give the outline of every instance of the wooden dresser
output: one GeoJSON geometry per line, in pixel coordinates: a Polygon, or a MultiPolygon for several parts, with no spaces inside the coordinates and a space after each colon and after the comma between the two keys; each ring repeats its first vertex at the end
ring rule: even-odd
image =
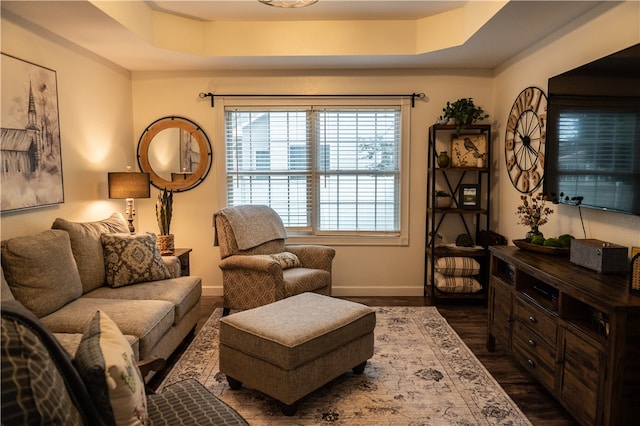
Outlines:
{"type": "Polygon", "coordinates": [[[640,416],[640,297],[628,293],[628,278],[620,275],[603,275],[570,263],[568,256],[555,256],[524,251],[512,246],[491,246],[490,270],[487,348],[494,352],[496,343],[508,349],[561,403],[583,425],[612,425],[635,424],[640,416]]]}

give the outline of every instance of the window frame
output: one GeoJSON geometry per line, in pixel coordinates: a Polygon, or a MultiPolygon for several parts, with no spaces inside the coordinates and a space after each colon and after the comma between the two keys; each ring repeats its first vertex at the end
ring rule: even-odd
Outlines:
{"type": "MultiPolygon", "coordinates": [[[[221,155],[215,156],[213,160],[217,159],[218,205],[222,207],[227,205],[227,188],[225,132],[225,110],[229,108],[256,108],[311,107],[315,109],[333,107],[337,108],[362,107],[368,108],[379,107],[400,107],[400,129],[399,184],[400,210],[399,214],[400,226],[399,232],[391,233],[372,231],[316,231],[312,234],[304,233],[295,233],[288,229],[289,234],[287,242],[291,244],[367,245],[378,246],[409,246],[408,229],[409,224],[410,150],[411,109],[410,100],[402,98],[334,99],[326,99],[309,97],[299,98],[268,98],[222,97],[216,99],[216,136],[214,144],[215,148],[221,155]]],[[[312,217],[317,213],[312,210],[312,217]]]]}

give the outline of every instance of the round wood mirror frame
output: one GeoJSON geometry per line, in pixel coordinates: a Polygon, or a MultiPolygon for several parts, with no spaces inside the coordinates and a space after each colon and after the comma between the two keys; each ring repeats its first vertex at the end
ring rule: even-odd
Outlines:
{"type": "MultiPolygon", "coordinates": [[[[202,182],[208,174],[212,164],[212,151],[211,144],[206,134],[199,125],[188,119],[178,116],[162,117],[155,121],[146,128],[139,139],[137,155],[139,167],[142,171],[150,174],[150,181],[152,185],[159,189],[167,188],[176,192],[186,191],[194,188],[202,182]],[[153,168],[150,162],[150,157],[149,152],[153,139],[162,131],[168,129],[178,129],[189,133],[198,146],[200,155],[200,160],[195,170],[193,170],[183,175],[184,179],[174,180],[168,180],[162,177],[153,168]]],[[[181,174],[180,170],[176,170],[177,174],[181,174]]],[[[178,140],[178,150],[180,149],[178,140]]]]}

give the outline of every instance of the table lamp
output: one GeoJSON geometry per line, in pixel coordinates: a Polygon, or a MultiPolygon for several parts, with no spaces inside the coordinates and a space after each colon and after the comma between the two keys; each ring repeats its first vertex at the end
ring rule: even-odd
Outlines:
{"type": "Polygon", "coordinates": [[[108,172],[108,190],[110,199],[126,199],[126,217],[129,224],[129,230],[132,235],[135,231],[133,223],[133,218],[135,214],[134,203],[134,198],[150,198],[150,177],[149,173],[133,172],[130,171],[131,167],[127,166],[127,172],[108,172]]]}

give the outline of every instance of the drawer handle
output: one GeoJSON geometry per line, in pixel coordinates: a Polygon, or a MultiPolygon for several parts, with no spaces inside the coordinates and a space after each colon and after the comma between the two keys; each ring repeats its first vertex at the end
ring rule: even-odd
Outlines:
{"type": "Polygon", "coordinates": [[[537,319],[533,316],[530,316],[529,319],[530,322],[533,323],[537,323],[537,319]]]}
{"type": "Polygon", "coordinates": [[[530,346],[535,347],[536,347],[536,342],[534,340],[530,339],[529,338],[528,342],[530,346]]]}
{"type": "Polygon", "coordinates": [[[527,362],[531,367],[535,367],[535,363],[532,359],[528,359],[527,362]]]}

